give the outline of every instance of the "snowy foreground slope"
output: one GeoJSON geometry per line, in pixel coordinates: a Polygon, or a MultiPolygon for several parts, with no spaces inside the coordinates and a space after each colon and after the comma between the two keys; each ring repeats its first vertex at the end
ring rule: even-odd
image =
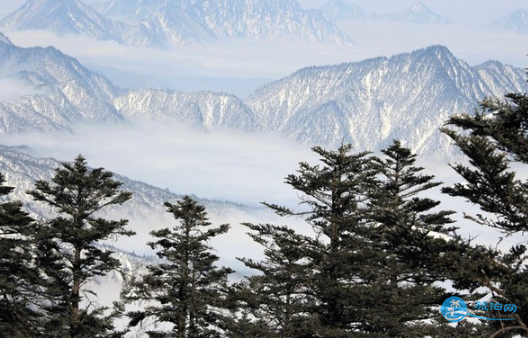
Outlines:
{"type": "Polygon", "coordinates": [[[19,48],[4,37],[0,41],[0,63],[10,65],[6,80],[17,82],[27,90],[21,96],[0,100],[0,131],[5,132],[73,130],[78,123],[103,124],[128,124],[141,119],[188,124],[210,130],[229,129],[247,132],[259,131],[280,133],[290,138],[308,143],[334,146],[342,141],[351,142],[358,149],[378,150],[397,138],[424,156],[431,155],[448,156],[452,150],[447,139],[437,131],[451,114],[473,111],[484,97],[500,97],[509,92],[527,92],[528,87],[523,70],[493,60],[474,67],[457,58],[445,47],[435,46],[387,58],[382,57],[351,63],[302,69],[287,77],[273,82],[258,89],[246,101],[230,94],[207,92],[185,93],[168,90],[126,90],[115,86],[102,76],[90,71],[74,59],[51,47],[19,48]]]}

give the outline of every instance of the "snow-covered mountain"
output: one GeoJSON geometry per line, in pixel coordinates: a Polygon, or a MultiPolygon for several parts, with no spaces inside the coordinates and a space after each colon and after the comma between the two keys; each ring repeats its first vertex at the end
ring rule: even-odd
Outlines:
{"type": "Polygon", "coordinates": [[[145,119],[161,121],[166,120],[173,120],[190,125],[204,127],[208,129],[218,129],[225,128],[249,131],[261,130],[266,124],[246,106],[242,100],[232,95],[207,92],[184,93],[168,90],[158,90],[146,89],[138,91],[132,91],[116,98],[114,102],[116,107],[125,118],[145,119]]]}
{"type": "Polygon", "coordinates": [[[185,44],[210,42],[216,39],[215,34],[204,25],[191,15],[175,4],[169,7],[165,7],[149,16],[144,17],[143,19],[133,25],[131,30],[126,34],[125,39],[129,44],[155,47],[163,49],[170,43],[185,44]]]}
{"type": "Polygon", "coordinates": [[[317,10],[303,10],[297,1],[293,0],[208,0],[194,1],[188,0],[180,1],[176,6],[172,1],[162,0],[149,1],[143,0],[114,0],[93,6],[106,16],[134,24],[143,24],[145,30],[149,30],[151,26],[159,27],[155,30],[161,33],[165,30],[174,32],[165,36],[167,40],[174,41],[171,37],[175,31],[179,31],[180,37],[185,42],[193,38],[199,42],[211,37],[221,38],[229,38],[272,39],[276,38],[306,42],[318,42],[342,44],[348,44],[352,42],[349,37],[317,10]]]}
{"type": "Polygon", "coordinates": [[[401,23],[422,24],[449,24],[450,20],[440,15],[435,13],[425,6],[423,3],[419,2],[407,9],[398,13],[390,14],[386,15],[383,17],[385,20],[397,22],[401,23]]]}
{"type": "Polygon", "coordinates": [[[63,54],[54,48],[21,48],[12,44],[6,36],[0,34],[0,64],[9,65],[8,79],[23,81],[32,92],[16,100],[0,101],[0,128],[3,132],[68,130],[74,123],[97,123],[101,122],[120,123],[132,118],[138,117],[155,120],[168,119],[182,123],[202,126],[209,129],[230,128],[251,131],[261,129],[265,124],[239,98],[227,94],[204,92],[188,94],[165,90],[144,90],[127,92],[113,85],[103,77],[86,69],[78,61],[63,54]]]}
{"type": "Polygon", "coordinates": [[[343,140],[352,142],[357,149],[377,150],[385,146],[394,139],[400,139],[419,153],[428,155],[441,154],[445,157],[450,151],[449,141],[437,131],[451,114],[463,112],[471,112],[484,97],[491,96],[499,97],[508,92],[526,92],[528,88],[523,70],[493,62],[474,67],[454,57],[446,47],[433,46],[422,50],[387,58],[382,57],[361,62],[322,67],[312,67],[301,70],[284,79],[272,83],[256,91],[245,103],[270,124],[271,129],[310,143],[335,144],[343,140]]]}
{"type": "Polygon", "coordinates": [[[345,2],[341,0],[330,0],[321,7],[321,10],[325,15],[334,20],[342,21],[347,20],[373,20],[380,19],[381,15],[370,13],[365,12],[361,6],[357,4],[345,2]]]}
{"type": "Polygon", "coordinates": [[[270,0],[204,0],[196,3],[194,8],[197,17],[220,37],[253,38],[278,38],[308,42],[323,42],[339,44],[351,43],[350,38],[342,32],[330,21],[324,17],[320,11],[314,10],[303,10],[297,1],[291,0],[284,0],[280,1],[270,0]]]}
{"type": "Polygon", "coordinates": [[[131,29],[122,23],[114,22],[106,18],[90,7],[77,0],[28,0],[22,7],[0,20],[0,29],[9,30],[33,30],[46,29],[61,34],[84,34],[100,40],[114,40],[123,43],[122,32],[131,29]]]}
{"type": "Polygon", "coordinates": [[[347,2],[340,0],[330,0],[321,7],[321,11],[328,17],[337,21],[352,21],[359,20],[382,21],[386,21],[407,24],[447,24],[451,23],[451,20],[432,11],[427,7],[423,3],[419,2],[408,8],[400,12],[385,15],[365,12],[362,7],[356,4],[347,2]]]}
{"type": "Polygon", "coordinates": [[[524,34],[528,33],[528,10],[520,9],[513,12],[506,17],[493,23],[492,26],[502,29],[509,30],[524,34]]]}
{"type": "Polygon", "coordinates": [[[352,40],[318,10],[303,10],[296,0],[226,0],[220,1],[204,0],[198,1],[184,0],[180,1],[156,0],[115,0],[94,5],[96,10],[78,0],[28,0],[22,7],[0,20],[0,29],[9,30],[34,30],[45,29],[61,34],[82,34],[101,40],[111,40],[128,45],[140,45],[164,49],[170,44],[204,43],[225,38],[258,39],[282,39],[305,42],[319,42],[337,44],[351,44],[352,40]]]}
{"type": "Polygon", "coordinates": [[[61,34],[83,34],[99,40],[111,40],[128,45],[139,45],[164,49],[170,44],[204,43],[225,38],[258,39],[282,39],[305,42],[318,42],[340,44],[349,44],[353,41],[318,10],[305,11],[295,0],[227,0],[219,1],[205,0],[199,1],[183,0],[178,2],[165,0],[115,0],[94,5],[96,10],[78,0],[28,0],[22,7],[0,20],[0,29],[9,30],[34,30],[45,29],[61,34]]]}
{"type": "Polygon", "coordinates": [[[20,48],[12,44],[7,38],[3,37],[0,41],[0,62],[3,66],[2,73],[3,78],[23,82],[27,88],[31,88],[29,94],[12,101],[0,101],[0,131],[46,130],[57,130],[66,129],[74,123],[79,122],[118,122],[123,120],[122,116],[116,110],[112,102],[113,98],[120,93],[119,89],[103,77],[88,70],[75,59],[65,55],[53,47],[20,48]]]}
{"type": "Polygon", "coordinates": [[[333,145],[342,141],[350,141],[359,149],[376,150],[397,138],[424,155],[441,154],[445,156],[449,151],[448,141],[439,134],[438,130],[449,115],[461,112],[471,112],[484,97],[493,96],[500,98],[507,92],[527,92],[528,88],[523,70],[492,61],[473,67],[454,57],[446,47],[436,46],[387,58],[383,57],[358,62],[329,66],[304,68],[285,78],[261,87],[245,100],[227,94],[207,92],[183,93],[170,90],[156,90],[150,89],[126,91],[115,87],[103,77],[86,69],[75,60],[52,48],[22,48],[12,45],[7,38],[0,36],[0,64],[10,64],[10,76],[24,81],[37,91],[17,99],[0,102],[0,127],[4,132],[66,130],[76,123],[88,122],[123,123],[144,119],[189,124],[210,130],[219,129],[277,132],[291,138],[312,144],[333,145]]]}

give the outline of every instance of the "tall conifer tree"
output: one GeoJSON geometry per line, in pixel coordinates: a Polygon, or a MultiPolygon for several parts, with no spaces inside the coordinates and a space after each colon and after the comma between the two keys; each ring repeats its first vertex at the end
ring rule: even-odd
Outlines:
{"type": "Polygon", "coordinates": [[[265,258],[261,262],[248,258],[239,258],[245,265],[256,272],[250,276],[246,276],[246,280],[234,285],[231,299],[235,304],[234,308],[239,311],[229,327],[228,336],[232,338],[253,337],[279,338],[310,337],[315,334],[319,319],[314,313],[315,298],[306,288],[311,273],[311,269],[305,252],[309,243],[316,243],[311,238],[296,233],[292,228],[267,224],[256,224],[244,223],[251,231],[249,235],[254,241],[263,246],[265,258]]]}
{"type": "MultiPolygon", "coordinates": [[[[38,304],[39,294],[43,281],[40,277],[34,261],[34,245],[32,234],[35,229],[35,222],[28,214],[21,209],[22,203],[18,201],[4,201],[0,206],[0,333],[7,337],[38,337],[41,333],[40,321],[41,315],[38,310],[38,304]]],[[[0,173],[0,196],[5,197],[15,188],[5,186],[5,177],[0,173]]]]}
{"type": "Polygon", "coordinates": [[[300,163],[298,174],[287,175],[286,182],[302,194],[302,203],[308,207],[307,211],[296,212],[274,205],[267,205],[283,216],[302,215],[312,227],[318,239],[305,254],[311,265],[312,275],[306,286],[316,296],[316,305],[313,309],[321,326],[319,333],[324,336],[345,337],[358,335],[364,324],[363,315],[368,309],[371,298],[368,289],[368,280],[363,247],[365,246],[364,236],[370,224],[365,207],[369,192],[373,186],[375,172],[372,168],[367,152],[351,153],[352,145],[342,145],[335,151],[324,150],[320,147],[313,147],[314,152],[321,156],[322,165],[310,165],[304,162],[300,163]]]}
{"type": "Polygon", "coordinates": [[[445,337],[447,328],[438,325],[434,319],[438,319],[438,308],[447,297],[447,290],[434,284],[448,279],[443,270],[436,265],[438,258],[456,249],[454,228],[446,226],[453,222],[449,217],[452,211],[432,211],[440,202],[422,195],[442,183],[433,181],[434,176],[423,174],[424,168],[415,165],[417,156],[409,149],[403,147],[399,141],[394,141],[392,145],[382,151],[384,158],[373,157],[373,165],[378,174],[377,188],[373,189],[369,203],[372,220],[375,222],[366,238],[371,243],[373,276],[371,286],[373,295],[377,295],[381,301],[375,303],[371,317],[367,319],[370,326],[368,330],[379,337],[427,336],[432,337],[445,337]]]}
{"type": "Polygon", "coordinates": [[[278,334],[286,333],[288,337],[362,337],[364,315],[372,298],[368,289],[368,269],[365,262],[364,237],[370,223],[365,207],[369,191],[373,186],[374,175],[367,152],[351,154],[351,145],[343,145],[335,151],[329,151],[319,147],[312,148],[321,158],[321,164],[313,165],[301,161],[298,173],[287,176],[286,182],[299,192],[303,209],[296,211],[274,204],[264,203],[281,216],[296,216],[304,218],[314,231],[313,236],[301,236],[292,230],[278,226],[248,225],[256,232],[253,239],[265,246],[265,261],[257,263],[245,259],[247,265],[260,271],[264,275],[248,279],[252,283],[270,293],[269,297],[256,297],[260,309],[266,308],[276,312],[269,314],[275,322],[282,321],[278,334]],[[274,280],[282,275],[290,277],[282,279],[278,286],[273,286],[274,280]]]}
{"type": "Polygon", "coordinates": [[[462,285],[473,285],[487,288],[493,297],[490,302],[498,305],[490,309],[488,304],[488,316],[504,317],[514,317],[514,321],[497,322],[494,334],[489,337],[508,337],[518,335],[528,338],[528,280],[527,251],[524,235],[528,228],[528,183],[523,172],[528,164],[528,96],[524,94],[508,94],[505,101],[487,99],[482,102],[479,110],[472,114],[462,114],[451,117],[443,130],[469,159],[469,165],[459,164],[452,165],[455,171],[463,178],[464,182],[442,189],[448,195],[461,197],[478,206],[485,213],[474,215],[467,214],[466,218],[488,228],[496,229],[508,236],[519,236],[518,244],[502,247],[499,239],[495,248],[477,247],[470,263],[462,265],[456,283],[462,285]],[[504,304],[514,304],[517,311],[504,313],[504,304]]]}
{"type": "Polygon", "coordinates": [[[92,169],[88,168],[85,158],[79,155],[72,163],[65,163],[56,170],[51,182],[41,180],[36,182],[34,190],[28,192],[34,199],[50,206],[58,216],[40,224],[37,229],[38,251],[38,263],[48,279],[46,291],[49,302],[46,308],[47,319],[46,328],[49,337],[88,338],[114,336],[114,329],[111,317],[106,314],[106,308],[97,306],[97,302],[90,302],[90,294],[97,296],[85,286],[96,276],[102,276],[119,267],[119,261],[111,256],[112,251],[99,249],[96,243],[117,236],[129,236],[135,233],[125,229],[127,220],[114,221],[101,218],[101,212],[114,205],[122,204],[131,198],[131,193],[120,190],[122,183],[114,180],[112,174],[102,168],[92,169]]]}
{"type": "Polygon", "coordinates": [[[213,228],[208,220],[205,208],[187,195],[175,204],[166,202],[167,212],[171,213],[178,222],[173,229],[166,228],[150,232],[157,240],[148,244],[157,251],[157,255],[165,261],[161,263],[148,266],[148,273],[132,279],[123,292],[123,297],[126,303],[143,302],[143,309],[129,312],[130,324],[133,327],[146,320],[150,320],[156,324],[162,325],[159,329],[147,330],[148,337],[176,337],[180,338],[221,337],[223,319],[226,315],[221,309],[227,307],[227,276],[233,272],[232,269],[214,266],[219,257],[212,253],[208,241],[228,231],[229,226],[225,224],[213,228]]]}

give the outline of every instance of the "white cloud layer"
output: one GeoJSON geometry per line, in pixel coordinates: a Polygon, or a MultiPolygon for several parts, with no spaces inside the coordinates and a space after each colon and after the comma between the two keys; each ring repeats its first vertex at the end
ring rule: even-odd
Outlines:
{"type": "Polygon", "coordinates": [[[142,121],[132,126],[78,126],[73,134],[44,134],[0,135],[0,144],[16,145],[25,144],[34,149],[37,156],[52,157],[64,161],[71,161],[77,154],[82,153],[93,167],[101,167],[162,188],[168,188],[175,193],[196,195],[203,198],[226,200],[252,205],[257,205],[262,201],[285,203],[291,202],[295,197],[283,182],[285,176],[296,171],[298,162],[314,158],[308,145],[300,145],[274,134],[253,134],[230,131],[206,131],[174,124],[147,122],[142,121]]]}

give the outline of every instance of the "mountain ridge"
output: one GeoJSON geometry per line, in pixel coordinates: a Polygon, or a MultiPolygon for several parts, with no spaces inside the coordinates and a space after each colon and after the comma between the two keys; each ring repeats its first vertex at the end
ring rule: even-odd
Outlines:
{"type": "Polygon", "coordinates": [[[283,39],[302,42],[340,44],[352,44],[352,39],[317,10],[303,10],[296,0],[284,0],[279,2],[270,0],[191,1],[187,0],[178,3],[162,0],[148,2],[141,0],[112,0],[106,3],[94,5],[96,9],[77,0],[28,0],[21,7],[0,20],[0,28],[9,30],[46,29],[61,34],[84,34],[99,40],[112,40],[125,45],[136,45],[163,49],[167,49],[172,44],[206,43],[222,39],[283,39]]]}
{"type": "Polygon", "coordinates": [[[122,116],[113,108],[112,99],[122,91],[101,75],[91,72],[80,64],[77,60],[64,54],[54,47],[39,47],[23,48],[0,41],[0,59],[3,64],[9,65],[8,76],[24,82],[29,87],[33,87],[38,94],[25,95],[16,101],[0,101],[0,131],[21,131],[37,127],[41,130],[67,130],[68,126],[76,122],[123,122],[122,116]]]}
{"type": "Polygon", "coordinates": [[[514,11],[507,16],[503,18],[492,23],[491,26],[497,28],[505,30],[514,31],[521,34],[528,34],[528,10],[524,9],[519,9],[514,11]]]}
{"type": "Polygon", "coordinates": [[[451,114],[472,111],[482,99],[488,96],[501,98],[504,93],[528,90],[524,71],[495,61],[490,61],[474,67],[455,57],[445,46],[433,46],[388,57],[380,57],[335,65],[303,68],[286,77],[262,86],[245,100],[229,94],[203,91],[191,93],[156,89],[126,90],[114,86],[102,76],[92,73],[75,60],[52,48],[21,48],[0,41],[0,61],[12,63],[17,75],[42,92],[27,95],[15,101],[0,101],[0,128],[5,132],[70,130],[77,123],[137,123],[142,120],[154,120],[166,123],[181,123],[210,130],[226,129],[247,132],[274,132],[305,143],[333,146],[344,141],[353,143],[356,148],[375,151],[387,145],[393,139],[405,140],[412,149],[427,155],[440,154],[448,157],[451,150],[448,140],[443,141],[437,130],[451,114]]]}
{"type": "Polygon", "coordinates": [[[485,64],[479,68],[474,68],[455,58],[446,47],[433,46],[409,53],[398,54],[389,58],[380,57],[353,63],[302,69],[287,77],[262,87],[246,100],[249,107],[272,123],[271,128],[303,141],[337,145],[343,140],[352,142],[357,149],[375,150],[387,145],[394,138],[406,141],[417,151],[428,154],[448,154],[450,149],[448,139],[441,143],[439,133],[428,133],[433,129],[438,129],[450,114],[474,109],[480,100],[487,96],[499,97],[507,92],[527,89],[522,70],[515,70],[510,66],[503,66],[502,72],[507,72],[515,77],[515,81],[495,83],[485,64]],[[488,77],[481,77],[484,72],[488,77]]]}
{"type": "Polygon", "coordinates": [[[351,3],[340,0],[330,0],[321,6],[321,11],[330,18],[340,21],[358,20],[371,21],[381,21],[394,22],[403,24],[436,25],[446,25],[452,23],[451,20],[434,12],[421,2],[417,2],[410,7],[399,12],[387,14],[368,13],[364,11],[362,7],[354,3],[351,3]]]}
{"type": "Polygon", "coordinates": [[[122,23],[112,21],[106,18],[90,7],[77,0],[62,0],[59,2],[51,0],[29,0],[18,9],[0,20],[0,25],[1,29],[14,30],[37,29],[49,29],[61,35],[71,33],[78,34],[82,33],[94,38],[101,40],[114,40],[121,43],[124,42],[121,35],[121,31],[130,29],[122,23]]]}

